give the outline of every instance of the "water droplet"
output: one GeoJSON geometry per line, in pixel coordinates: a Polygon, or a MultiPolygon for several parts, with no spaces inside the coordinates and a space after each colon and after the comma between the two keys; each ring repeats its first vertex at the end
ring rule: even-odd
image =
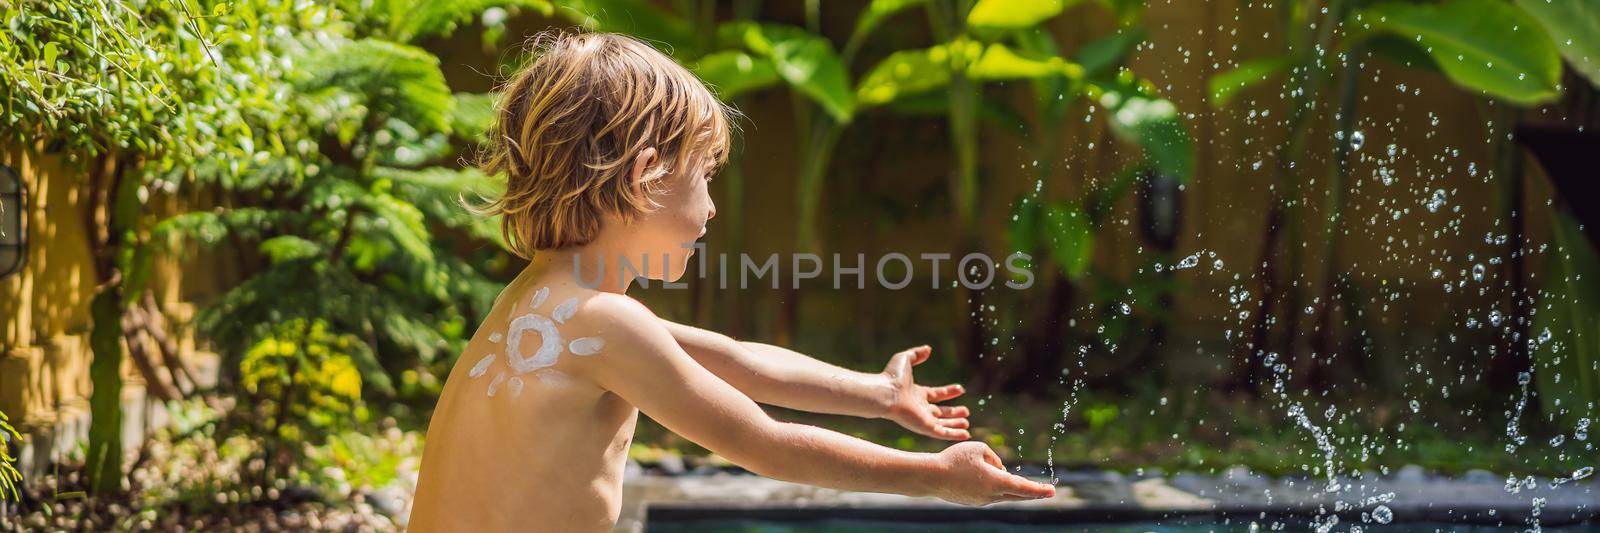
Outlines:
{"type": "Polygon", "coordinates": [[[1132,309],[1130,305],[1126,303],[1120,303],[1120,309],[1123,315],[1131,315],[1132,309]]]}
{"type": "Polygon", "coordinates": [[[1393,519],[1393,513],[1391,509],[1385,505],[1379,505],[1371,512],[1372,519],[1379,524],[1389,524],[1393,519]]]}
{"type": "Polygon", "coordinates": [[[1483,281],[1485,274],[1485,267],[1481,264],[1475,264],[1472,269],[1472,274],[1473,280],[1479,282],[1483,281]]]}
{"type": "Polygon", "coordinates": [[[1446,193],[1441,189],[1436,189],[1433,193],[1432,197],[1427,201],[1425,205],[1430,212],[1437,212],[1446,204],[1447,200],[1446,193]]]}
{"type": "Polygon", "coordinates": [[[1415,413],[1420,411],[1420,402],[1416,400],[1411,400],[1409,403],[1411,410],[1415,413]]]}
{"type": "Polygon", "coordinates": [[[1575,481],[1586,478],[1593,474],[1594,468],[1593,466],[1585,466],[1574,471],[1571,476],[1571,479],[1575,481]]]}
{"type": "Polygon", "coordinates": [[[1356,131],[1352,133],[1350,140],[1350,149],[1353,151],[1359,151],[1364,145],[1364,134],[1360,131],[1356,131]]]}

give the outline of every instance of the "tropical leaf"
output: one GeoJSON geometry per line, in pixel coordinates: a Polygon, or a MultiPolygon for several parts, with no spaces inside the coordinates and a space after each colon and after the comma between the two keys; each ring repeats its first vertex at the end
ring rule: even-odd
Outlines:
{"type": "Polygon", "coordinates": [[[723,43],[741,47],[757,56],[770,59],[779,77],[794,89],[817,103],[839,123],[849,123],[854,114],[855,104],[848,73],[843,63],[834,51],[831,42],[823,37],[792,26],[743,22],[733,22],[719,27],[718,36],[723,43]]]}
{"type": "Polygon", "coordinates": [[[1295,63],[1292,58],[1284,56],[1275,56],[1241,62],[1230,70],[1213,75],[1208,82],[1211,105],[1220,108],[1227,106],[1237,93],[1264,82],[1289,71],[1295,63]]]}
{"type": "Polygon", "coordinates": [[[470,93],[455,93],[454,98],[455,102],[448,117],[451,131],[458,137],[482,143],[487,141],[487,132],[492,128],[496,118],[495,108],[496,96],[492,94],[470,93]]]}
{"type": "Polygon", "coordinates": [[[151,230],[151,243],[170,246],[177,244],[179,239],[189,239],[204,245],[215,245],[231,235],[238,238],[249,239],[259,238],[271,232],[285,231],[300,225],[304,217],[295,211],[250,207],[191,212],[175,215],[156,224],[151,230]]]}
{"type": "Polygon", "coordinates": [[[1545,411],[1568,424],[1578,424],[1580,419],[1600,420],[1600,372],[1600,255],[1585,237],[1572,216],[1563,211],[1556,211],[1551,218],[1556,249],[1548,261],[1549,275],[1545,277],[1547,286],[1542,290],[1533,319],[1533,357],[1536,363],[1534,371],[1539,398],[1545,411]]]}
{"type": "Polygon", "coordinates": [[[1440,72],[1439,67],[1425,49],[1413,39],[1407,39],[1394,34],[1378,34],[1369,36],[1359,43],[1361,47],[1372,52],[1376,56],[1381,57],[1405,67],[1440,72]]]}
{"type": "Polygon", "coordinates": [[[376,167],[368,174],[375,178],[410,184],[449,194],[496,195],[504,188],[501,180],[492,177],[473,167],[454,169],[442,167],[429,167],[421,169],[406,169],[386,167],[376,167]]]}
{"type": "Polygon", "coordinates": [[[437,57],[419,48],[376,39],[338,42],[311,50],[304,57],[304,73],[297,81],[298,88],[309,93],[335,93],[353,96],[379,117],[402,121],[420,130],[448,133],[450,129],[450,116],[455,101],[441,71],[437,57]]]}
{"type": "Polygon", "coordinates": [[[359,198],[359,203],[369,209],[376,220],[368,225],[372,231],[383,234],[401,248],[405,253],[424,261],[432,261],[434,252],[430,244],[431,237],[426,227],[422,213],[416,206],[381,190],[374,190],[359,198]]]}
{"type": "Polygon", "coordinates": [[[1131,72],[1124,71],[1113,79],[1091,83],[1089,96],[1107,112],[1112,131],[1121,139],[1139,146],[1147,159],[1155,169],[1182,182],[1190,181],[1195,167],[1193,141],[1181,121],[1175,105],[1157,95],[1153,85],[1134,79],[1131,72]]]}
{"type": "Polygon", "coordinates": [[[978,0],[967,16],[967,26],[977,30],[1015,30],[1033,27],[1061,13],[1067,5],[1067,0],[978,0]]]}
{"type": "Polygon", "coordinates": [[[489,10],[527,8],[548,17],[554,12],[554,5],[546,0],[460,0],[444,1],[422,0],[391,0],[381,3],[373,9],[384,11],[388,16],[388,26],[387,37],[395,41],[410,42],[423,37],[450,35],[460,24],[473,20],[489,10]]]}
{"type": "Polygon", "coordinates": [[[719,98],[725,101],[730,101],[742,94],[770,87],[780,82],[780,77],[771,60],[753,56],[745,51],[735,50],[728,50],[707,55],[695,63],[692,69],[703,81],[717,92],[719,98]]]}
{"type": "Polygon", "coordinates": [[[908,9],[926,5],[930,0],[872,0],[860,13],[853,31],[854,38],[858,39],[876,29],[882,22],[899,13],[908,9]]]}
{"type": "Polygon", "coordinates": [[[1125,64],[1130,53],[1147,38],[1147,31],[1142,28],[1125,28],[1090,42],[1082,47],[1074,56],[1075,61],[1083,68],[1085,76],[1092,77],[1114,73],[1125,64]]]}
{"type": "Polygon", "coordinates": [[[1368,34],[1391,33],[1417,42],[1433,59],[1443,73],[1458,85],[1517,104],[1530,105],[1551,101],[1557,96],[1561,70],[1559,53],[1537,19],[1510,3],[1497,0],[1451,0],[1436,4],[1420,4],[1392,2],[1373,5],[1357,13],[1353,22],[1368,34]]]}
{"type": "Polygon", "coordinates": [[[282,235],[265,240],[259,245],[258,249],[269,257],[272,263],[278,263],[309,258],[319,255],[324,250],[318,243],[293,235],[282,235]]]}
{"type": "Polygon", "coordinates": [[[697,57],[699,53],[694,34],[689,23],[681,18],[662,10],[643,0],[562,0],[556,8],[556,13],[590,30],[626,34],[643,40],[682,60],[697,57]]]}
{"type": "Polygon", "coordinates": [[[862,105],[881,105],[903,97],[943,87],[948,84],[951,73],[962,69],[969,78],[978,81],[996,81],[1061,76],[1074,80],[1082,77],[1083,67],[1056,56],[1037,56],[1030,54],[1021,54],[1001,43],[982,43],[968,39],[960,39],[953,42],[924,49],[896,52],[875,66],[862,80],[857,90],[857,100],[862,105]]]}
{"type": "Polygon", "coordinates": [[[1585,77],[1592,85],[1600,86],[1600,0],[1516,0],[1516,4],[1541,23],[1560,52],[1575,71],[1585,77]]]}

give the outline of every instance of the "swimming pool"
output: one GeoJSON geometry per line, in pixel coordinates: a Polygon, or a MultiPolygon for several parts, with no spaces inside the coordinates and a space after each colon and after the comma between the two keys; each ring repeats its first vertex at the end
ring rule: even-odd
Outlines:
{"type": "MultiPolygon", "coordinates": [[[[1182,514],[1154,515],[1133,510],[1105,509],[1040,512],[1009,509],[950,509],[930,514],[922,510],[886,508],[785,508],[739,509],[674,506],[648,509],[645,530],[652,533],[769,533],[814,532],[826,533],[893,532],[944,533],[974,531],[1021,532],[1101,531],[1110,532],[1212,532],[1311,531],[1316,527],[1315,510],[1250,511],[1244,510],[1182,514]]],[[[1497,521],[1482,513],[1442,513],[1433,516],[1421,515],[1412,520],[1378,524],[1359,514],[1341,513],[1331,531],[1432,532],[1504,532],[1528,530],[1532,524],[1521,519],[1497,521]]],[[[1539,529],[1552,532],[1600,532],[1600,525],[1590,519],[1575,523],[1544,520],[1539,529]]]]}

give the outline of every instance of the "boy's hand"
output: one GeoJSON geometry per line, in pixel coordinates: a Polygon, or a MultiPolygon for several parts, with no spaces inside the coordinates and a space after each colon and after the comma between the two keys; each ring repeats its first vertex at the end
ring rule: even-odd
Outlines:
{"type": "Polygon", "coordinates": [[[964,442],[950,446],[938,454],[942,477],[935,485],[934,496],[955,503],[978,506],[1007,501],[1019,501],[1054,497],[1056,488],[1050,484],[1035,482],[1007,472],[999,458],[986,444],[979,442],[964,442]]]}
{"type": "Polygon", "coordinates": [[[956,398],[965,392],[959,383],[938,387],[927,387],[916,384],[912,376],[912,367],[928,359],[932,349],[925,345],[897,353],[891,359],[883,373],[891,385],[893,395],[886,417],[919,434],[947,440],[965,440],[969,438],[968,408],[964,406],[935,405],[936,403],[956,398]]]}

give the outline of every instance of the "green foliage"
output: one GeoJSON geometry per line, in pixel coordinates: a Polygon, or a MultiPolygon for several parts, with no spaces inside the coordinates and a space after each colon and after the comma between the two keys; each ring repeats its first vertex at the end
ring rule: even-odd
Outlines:
{"type": "Polygon", "coordinates": [[[1067,203],[1057,203],[1045,207],[1042,216],[1043,227],[1046,231],[1047,245],[1051,257],[1068,278],[1079,278],[1088,271],[1092,259],[1094,236],[1087,215],[1074,205],[1067,203]]]}
{"type": "Polygon", "coordinates": [[[1450,79],[1461,86],[1518,104],[1529,105],[1551,101],[1557,96],[1560,80],[1560,55],[1538,20],[1513,4],[1496,0],[1454,0],[1438,4],[1417,4],[1393,2],[1374,5],[1356,13],[1352,18],[1360,28],[1370,33],[1387,32],[1413,41],[1426,52],[1450,79]]]}
{"type": "Polygon", "coordinates": [[[16,458],[12,456],[10,447],[12,443],[20,442],[21,436],[9,422],[9,418],[4,412],[0,412],[0,502],[8,499],[19,500],[21,495],[18,486],[22,481],[22,477],[19,471],[15,468],[16,458]]]}
{"type": "Polygon", "coordinates": [[[554,4],[545,0],[459,0],[446,2],[423,0],[378,0],[364,3],[346,2],[339,5],[342,11],[352,16],[361,27],[359,32],[398,42],[412,42],[420,38],[434,36],[448,36],[461,24],[482,16],[486,27],[496,27],[495,16],[502,22],[506,16],[505,10],[529,9],[549,17],[554,12],[554,4]]]}
{"type": "Polygon", "coordinates": [[[729,50],[709,54],[697,61],[692,68],[698,77],[715,90],[720,98],[726,101],[732,100],[742,94],[767,88],[775,85],[781,80],[776,69],[770,60],[755,57],[745,51],[737,50],[729,50]]]}
{"type": "Polygon", "coordinates": [[[878,27],[882,23],[900,12],[927,4],[930,0],[872,0],[859,14],[853,30],[852,40],[859,41],[878,27]]]}
{"type": "Polygon", "coordinates": [[[1227,106],[1238,93],[1256,85],[1266,82],[1288,71],[1295,66],[1293,58],[1284,56],[1276,56],[1243,61],[1239,63],[1233,68],[1213,76],[1208,83],[1209,87],[1210,101],[1213,107],[1221,108],[1227,106]]]}
{"type": "Polygon", "coordinates": [[[252,394],[273,391],[265,376],[287,376],[300,392],[289,397],[282,433],[297,425],[316,426],[323,401],[362,392],[393,395],[391,372],[431,371],[439,354],[458,349],[498,289],[482,272],[499,248],[496,222],[467,214],[461,200],[494,191],[493,179],[475,171],[427,166],[468,149],[453,143],[479,139],[494,115],[490,96],[451,94],[435,57],[404,42],[445,33],[486,8],[550,7],[539,1],[444,3],[391,2],[363,5],[238,2],[199,5],[171,2],[92,4],[30,0],[4,12],[11,31],[0,35],[6,90],[0,92],[0,120],[14,141],[42,139],[80,163],[110,157],[125,175],[104,205],[116,239],[106,245],[120,278],[95,299],[91,343],[95,349],[91,471],[97,492],[121,490],[119,405],[122,304],[140,298],[154,255],[185,242],[237,248],[247,279],[197,315],[199,332],[225,355],[224,373],[252,394]],[[185,186],[230,196],[229,207],[179,214],[148,227],[143,206],[151,194],[170,194],[185,186]],[[287,369],[306,360],[270,349],[291,342],[340,348],[323,362],[287,369]],[[290,337],[284,324],[309,324],[310,336],[290,337]],[[486,242],[475,254],[458,248],[486,242]]]}
{"type": "Polygon", "coordinates": [[[1543,290],[1533,317],[1532,356],[1535,362],[1534,375],[1543,410],[1567,424],[1575,426],[1600,421],[1600,256],[1578,228],[1578,224],[1569,214],[1558,212],[1552,217],[1555,251],[1548,264],[1547,286],[1543,290]]]}
{"type": "Polygon", "coordinates": [[[1075,60],[1084,70],[1084,76],[1095,77],[1112,74],[1124,63],[1135,47],[1146,39],[1148,33],[1141,28],[1122,29],[1085,44],[1075,56],[1075,60]]]}
{"type": "Polygon", "coordinates": [[[1516,4],[1541,23],[1562,55],[1573,69],[1587,79],[1592,85],[1600,86],[1600,0],[1564,0],[1558,1],[1536,0],[1516,0],[1516,4]]]}
{"type": "MultiPolygon", "coordinates": [[[[360,126],[360,121],[344,119],[364,116],[379,119],[399,120],[412,127],[421,130],[449,133],[451,112],[454,105],[454,99],[439,68],[438,59],[428,52],[411,46],[377,39],[368,38],[351,41],[337,41],[314,48],[300,58],[300,70],[296,72],[296,88],[312,99],[315,112],[333,114],[323,119],[343,126],[360,126]]],[[[342,140],[348,141],[354,130],[341,130],[342,140]]]]}
{"type": "Polygon", "coordinates": [[[1015,30],[1031,28],[1061,13],[1067,4],[1067,0],[978,0],[967,16],[967,26],[977,30],[1015,30]]]}
{"type": "Polygon", "coordinates": [[[694,30],[688,21],[662,10],[645,0],[562,0],[556,10],[557,14],[571,20],[589,30],[622,33],[637,37],[682,60],[698,57],[703,52],[696,44],[694,30]]]}
{"type": "Polygon", "coordinates": [[[244,354],[239,366],[241,385],[256,400],[254,408],[263,417],[281,421],[258,429],[271,430],[276,438],[295,443],[321,440],[316,437],[342,427],[349,427],[364,411],[361,407],[362,375],[356,361],[372,361],[370,349],[354,335],[333,333],[326,321],[314,319],[295,319],[275,324],[271,334],[262,338],[244,354]],[[282,424],[284,420],[303,421],[298,424],[282,424]],[[302,434],[307,430],[318,432],[314,435],[302,434]]]}
{"type": "Polygon", "coordinates": [[[300,477],[314,486],[325,487],[329,493],[344,496],[360,489],[371,490],[393,485],[399,480],[402,471],[415,471],[424,447],[420,432],[403,432],[396,428],[390,428],[378,434],[344,431],[329,434],[319,445],[308,447],[305,461],[308,467],[301,471],[300,477]]]}
{"type": "Polygon", "coordinates": [[[448,116],[451,131],[459,138],[479,143],[485,142],[487,133],[491,130],[495,120],[495,96],[491,94],[458,93],[454,95],[455,104],[448,116]]]}
{"type": "Polygon", "coordinates": [[[849,76],[844,64],[835,52],[831,43],[824,37],[812,34],[800,28],[782,25],[735,22],[721,26],[718,31],[718,40],[730,46],[741,47],[758,57],[770,60],[778,76],[794,89],[817,103],[839,123],[844,124],[850,122],[856,106],[849,76]]]}
{"type": "Polygon", "coordinates": [[[1139,146],[1151,167],[1182,182],[1190,181],[1195,166],[1193,143],[1178,116],[1176,108],[1171,102],[1158,96],[1152,84],[1136,79],[1131,71],[1123,71],[1113,78],[1089,84],[1089,98],[1107,110],[1112,131],[1121,139],[1139,146]]]}
{"type": "Polygon", "coordinates": [[[1018,52],[1003,43],[985,43],[968,39],[959,39],[953,42],[924,49],[896,52],[873,67],[863,78],[857,90],[857,98],[861,105],[882,105],[897,99],[947,86],[953,73],[959,71],[976,81],[998,81],[1063,76],[1070,79],[1081,78],[1083,71],[1081,67],[1062,58],[1053,56],[1037,56],[1018,52]]]}

